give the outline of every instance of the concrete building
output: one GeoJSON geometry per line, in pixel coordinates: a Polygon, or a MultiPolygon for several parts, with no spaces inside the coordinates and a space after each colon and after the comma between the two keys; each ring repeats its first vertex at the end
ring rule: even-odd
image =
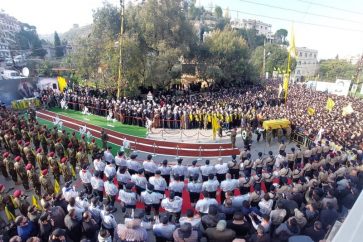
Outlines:
{"type": "Polygon", "coordinates": [[[297,63],[294,74],[294,80],[301,81],[303,76],[303,78],[311,77],[315,76],[318,70],[319,66],[318,60],[317,58],[318,52],[317,50],[309,49],[305,47],[297,47],[297,55],[298,53],[297,59],[297,63]]]}
{"type": "Polygon", "coordinates": [[[258,20],[253,20],[249,19],[247,20],[245,19],[239,20],[238,19],[236,20],[231,21],[231,27],[234,29],[255,29],[258,36],[259,35],[265,35],[268,40],[272,40],[273,38],[273,34],[271,30],[271,24],[269,24],[262,22],[258,20]]]}
{"type": "Polygon", "coordinates": [[[10,46],[16,42],[15,37],[16,33],[20,31],[20,22],[15,18],[3,12],[0,12],[0,58],[9,58],[11,57],[10,52],[10,46]]]}

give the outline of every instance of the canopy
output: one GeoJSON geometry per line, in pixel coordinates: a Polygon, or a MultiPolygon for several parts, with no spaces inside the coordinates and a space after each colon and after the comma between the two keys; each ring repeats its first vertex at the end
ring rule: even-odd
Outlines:
{"type": "Polygon", "coordinates": [[[263,128],[266,130],[270,128],[273,129],[277,129],[281,127],[282,128],[286,128],[290,126],[290,121],[286,119],[279,119],[275,120],[268,120],[263,122],[263,128]]]}

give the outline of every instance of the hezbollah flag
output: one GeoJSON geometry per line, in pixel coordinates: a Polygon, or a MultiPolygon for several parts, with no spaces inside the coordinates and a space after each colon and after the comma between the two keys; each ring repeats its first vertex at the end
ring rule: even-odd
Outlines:
{"type": "Polygon", "coordinates": [[[314,109],[310,107],[309,107],[307,111],[307,113],[311,116],[313,116],[315,113],[315,109],[314,109]]]}
{"type": "Polygon", "coordinates": [[[61,92],[63,93],[65,88],[67,87],[67,83],[66,79],[60,76],[57,77],[58,82],[58,86],[60,91],[61,92]]]}
{"type": "Polygon", "coordinates": [[[328,98],[326,106],[326,108],[330,113],[335,105],[335,102],[330,98],[328,98]]]}
{"type": "Polygon", "coordinates": [[[39,210],[41,210],[42,209],[39,204],[36,197],[33,195],[32,198],[32,205],[34,206],[39,210]]]}
{"type": "Polygon", "coordinates": [[[288,74],[284,74],[283,84],[284,96],[285,102],[287,99],[288,88],[289,80],[289,76],[288,74]]]}
{"type": "Polygon", "coordinates": [[[342,112],[342,116],[344,116],[352,114],[354,111],[352,107],[352,104],[350,103],[345,107],[343,107],[342,112]]]}
{"type": "Polygon", "coordinates": [[[60,191],[60,187],[58,182],[55,178],[54,183],[54,190],[55,194],[58,194],[60,191]]]}
{"type": "Polygon", "coordinates": [[[212,118],[212,126],[213,136],[213,140],[215,140],[217,132],[219,128],[219,124],[218,119],[216,114],[214,114],[212,118]]]}
{"type": "Polygon", "coordinates": [[[15,217],[14,214],[11,213],[7,207],[6,205],[5,208],[5,213],[8,221],[10,222],[11,221],[15,221],[15,217]]]}

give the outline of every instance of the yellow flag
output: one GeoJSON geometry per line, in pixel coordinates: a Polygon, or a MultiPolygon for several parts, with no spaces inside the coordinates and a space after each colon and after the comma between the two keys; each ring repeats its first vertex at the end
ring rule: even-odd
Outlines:
{"type": "Polygon", "coordinates": [[[36,197],[33,195],[32,198],[32,205],[36,207],[37,209],[41,210],[42,209],[38,202],[36,197]]]}
{"type": "Polygon", "coordinates": [[[55,178],[54,183],[54,190],[55,194],[58,194],[60,191],[60,187],[58,182],[55,178]]]}
{"type": "Polygon", "coordinates": [[[71,172],[73,177],[75,178],[76,177],[76,173],[73,166],[71,164],[71,172]]]}
{"type": "Polygon", "coordinates": [[[57,77],[58,82],[58,86],[61,93],[62,91],[62,94],[64,90],[67,86],[67,84],[66,79],[60,76],[57,77]]]}
{"type": "Polygon", "coordinates": [[[291,31],[291,36],[289,44],[289,55],[292,57],[297,58],[297,51],[295,43],[295,38],[293,25],[291,31]]]}
{"type": "Polygon", "coordinates": [[[10,199],[15,209],[19,207],[17,205],[14,201],[14,198],[11,194],[10,199]]]}
{"type": "Polygon", "coordinates": [[[330,113],[335,105],[335,102],[330,98],[328,98],[326,106],[326,108],[330,113]]]}
{"type": "Polygon", "coordinates": [[[310,107],[309,107],[307,111],[307,113],[311,116],[313,116],[315,113],[315,109],[314,109],[310,107]]]}
{"type": "Polygon", "coordinates": [[[283,81],[283,85],[284,95],[285,101],[287,100],[288,88],[289,80],[289,76],[290,75],[286,74],[285,73],[283,81]]]}
{"type": "Polygon", "coordinates": [[[6,205],[5,208],[5,212],[7,219],[9,222],[14,221],[15,221],[15,217],[14,214],[12,214],[8,209],[6,205]]]}

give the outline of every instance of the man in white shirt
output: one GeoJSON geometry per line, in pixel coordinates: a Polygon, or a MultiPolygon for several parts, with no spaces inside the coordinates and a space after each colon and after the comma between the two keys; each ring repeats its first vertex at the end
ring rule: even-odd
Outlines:
{"type": "Polygon", "coordinates": [[[124,152],[123,151],[119,151],[117,156],[115,158],[116,169],[117,171],[119,167],[127,167],[127,161],[124,155],[124,152]]]}
{"type": "MultiPolygon", "coordinates": [[[[164,198],[162,201],[161,206],[163,208],[169,213],[173,216],[175,217],[175,222],[178,223],[180,217],[182,206],[183,200],[181,197],[175,196],[174,192],[170,192],[170,194],[168,198],[164,198]]],[[[170,218],[171,220],[171,217],[170,218]]]]}
{"type": "Polygon", "coordinates": [[[138,195],[141,195],[141,192],[146,190],[146,186],[148,182],[145,177],[144,174],[144,170],[142,169],[140,169],[137,174],[133,174],[131,177],[131,181],[135,184],[136,191],[138,195]]]}
{"type": "Polygon", "coordinates": [[[216,164],[215,167],[217,179],[220,183],[221,182],[226,179],[226,173],[227,173],[229,169],[228,167],[228,163],[223,163],[223,159],[222,158],[218,158],[219,164],[216,164]]]}
{"type": "Polygon", "coordinates": [[[203,191],[203,197],[205,197],[197,202],[195,207],[196,211],[200,213],[201,215],[205,215],[208,214],[210,204],[211,205],[216,205],[217,207],[218,203],[217,200],[215,198],[211,198],[209,197],[209,193],[207,191],[203,191]]]}
{"type": "Polygon", "coordinates": [[[193,160],[192,162],[192,166],[189,166],[188,169],[188,176],[190,180],[196,173],[199,176],[201,176],[201,172],[200,167],[196,166],[197,162],[197,160],[193,160]]]}
{"type": "Polygon", "coordinates": [[[126,184],[131,181],[131,176],[128,171],[127,168],[128,167],[120,166],[116,174],[116,176],[118,183],[118,187],[119,189],[123,189],[126,184]]]}
{"type": "Polygon", "coordinates": [[[62,188],[62,193],[65,200],[65,201],[69,202],[70,198],[73,197],[75,198],[78,197],[79,193],[76,191],[75,191],[74,187],[71,187],[71,182],[67,182],[66,184],[65,182],[65,187],[62,188]]]}
{"type": "Polygon", "coordinates": [[[210,165],[210,161],[208,160],[206,160],[204,165],[200,167],[202,176],[203,182],[207,181],[208,179],[209,174],[213,174],[214,175],[216,173],[215,168],[213,165],[210,165]]]}
{"type": "Polygon", "coordinates": [[[110,204],[113,208],[113,212],[115,212],[117,210],[114,206],[115,201],[117,193],[118,193],[118,189],[114,183],[113,182],[113,178],[110,178],[104,183],[105,193],[110,204]]]}
{"type": "Polygon", "coordinates": [[[167,184],[165,180],[161,175],[161,171],[160,170],[156,170],[155,173],[155,175],[149,178],[149,182],[154,186],[155,193],[156,192],[163,194],[164,194],[167,187],[167,184]]]}
{"type": "Polygon", "coordinates": [[[145,171],[145,176],[148,181],[150,177],[154,175],[156,170],[157,170],[157,166],[153,160],[152,161],[152,156],[150,153],[147,157],[147,158],[143,163],[143,167],[145,171]]]}
{"type": "Polygon", "coordinates": [[[177,164],[172,167],[172,172],[173,176],[174,176],[178,175],[181,181],[184,181],[185,177],[187,174],[187,170],[186,166],[182,165],[182,163],[183,159],[181,158],[180,157],[177,161],[177,164]]]}
{"type": "Polygon", "coordinates": [[[146,215],[150,215],[152,209],[153,207],[154,211],[155,219],[158,220],[159,211],[161,200],[163,199],[163,195],[159,193],[154,191],[154,187],[153,185],[149,183],[147,186],[147,190],[142,192],[141,195],[141,201],[144,203],[145,207],[145,211],[146,215]]]}
{"type": "Polygon", "coordinates": [[[194,174],[194,176],[190,178],[190,179],[187,185],[187,188],[189,192],[190,198],[191,206],[194,207],[196,203],[199,199],[200,195],[202,191],[202,184],[203,183],[199,182],[199,176],[198,174],[194,174]]]}
{"type": "Polygon", "coordinates": [[[96,155],[96,156],[93,163],[94,163],[94,170],[100,172],[100,178],[103,179],[104,174],[104,170],[106,165],[102,160],[100,155],[96,155]]]}
{"type": "Polygon", "coordinates": [[[84,165],[83,166],[81,171],[80,169],[79,175],[80,177],[87,194],[90,195],[92,194],[92,189],[91,180],[92,176],[88,169],[88,165],[86,164],[84,165]]]}
{"type": "Polygon", "coordinates": [[[110,162],[111,163],[114,159],[114,157],[112,153],[111,152],[112,147],[110,145],[105,152],[104,150],[104,159],[106,162],[110,162]]]}
{"type": "Polygon", "coordinates": [[[162,165],[160,165],[158,169],[161,171],[161,175],[165,180],[168,185],[169,185],[170,181],[171,167],[168,166],[168,162],[167,160],[163,160],[162,165]]]}
{"type": "Polygon", "coordinates": [[[102,202],[103,200],[103,195],[104,183],[103,179],[100,178],[100,173],[99,171],[95,171],[91,179],[91,183],[93,190],[94,196],[98,197],[99,201],[102,202]]]}
{"type": "Polygon", "coordinates": [[[209,197],[216,197],[216,191],[217,191],[219,187],[219,183],[218,180],[216,180],[214,175],[213,174],[209,174],[208,179],[208,181],[203,182],[202,189],[203,187],[203,191],[207,191],[209,193],[209,197]]]}
{"type": "Polygon", "coordinates": [[[128,182],[125,186],[125,190],[120,190],[119,193],[119,200],[121,201],[123,209],[123,212],[126,212],[127,215],[131,215],[132,218],[133,216],[135,208],[136,210],[137,197],[136,193],[132,191],[132,189],[134,186],[134,184],[130,182],[128,182]],[[131,213],[130,212],[131,209],[131,213]]]}
{"type": "Polygon", "coordinates": [[[107,164],[104,170],[104,173],[107,179],[110,178],[111,178],[115,177],[116,173],[116,171],[115,167],[112,163],[107,161],[107,164]]]}
{"type": "Polygon", "coordinates": [[[141,163],[140,162],[136,160],[137,155],[136,154],[132,154],[130,157],[130,160],[128,160],[128,167],[130,175],[136,174],[139,170],[143,168],[141,163]]]}
{"type": "Polygon", "coordinates": [[[232,192],[232,194],[237,187],[238,189],[239,184],[237,179],[232,179],[232,177],[230,173],[227,173],[226,176],[226,180],[222,181],[220,186],[222,191],[221,192],[221,203],[223,203],[226,197],[226,193],[228,192],[232,192]]]}
{"type": "Polygon", "coordinates": [[[175,195],[175,196],[182,197],[182,193],[185,185],[184,182],[185,181],[181,181],[178,174],[176,174],[173,179],[169,186],[169,191],[173,191],[175,195]]]}

